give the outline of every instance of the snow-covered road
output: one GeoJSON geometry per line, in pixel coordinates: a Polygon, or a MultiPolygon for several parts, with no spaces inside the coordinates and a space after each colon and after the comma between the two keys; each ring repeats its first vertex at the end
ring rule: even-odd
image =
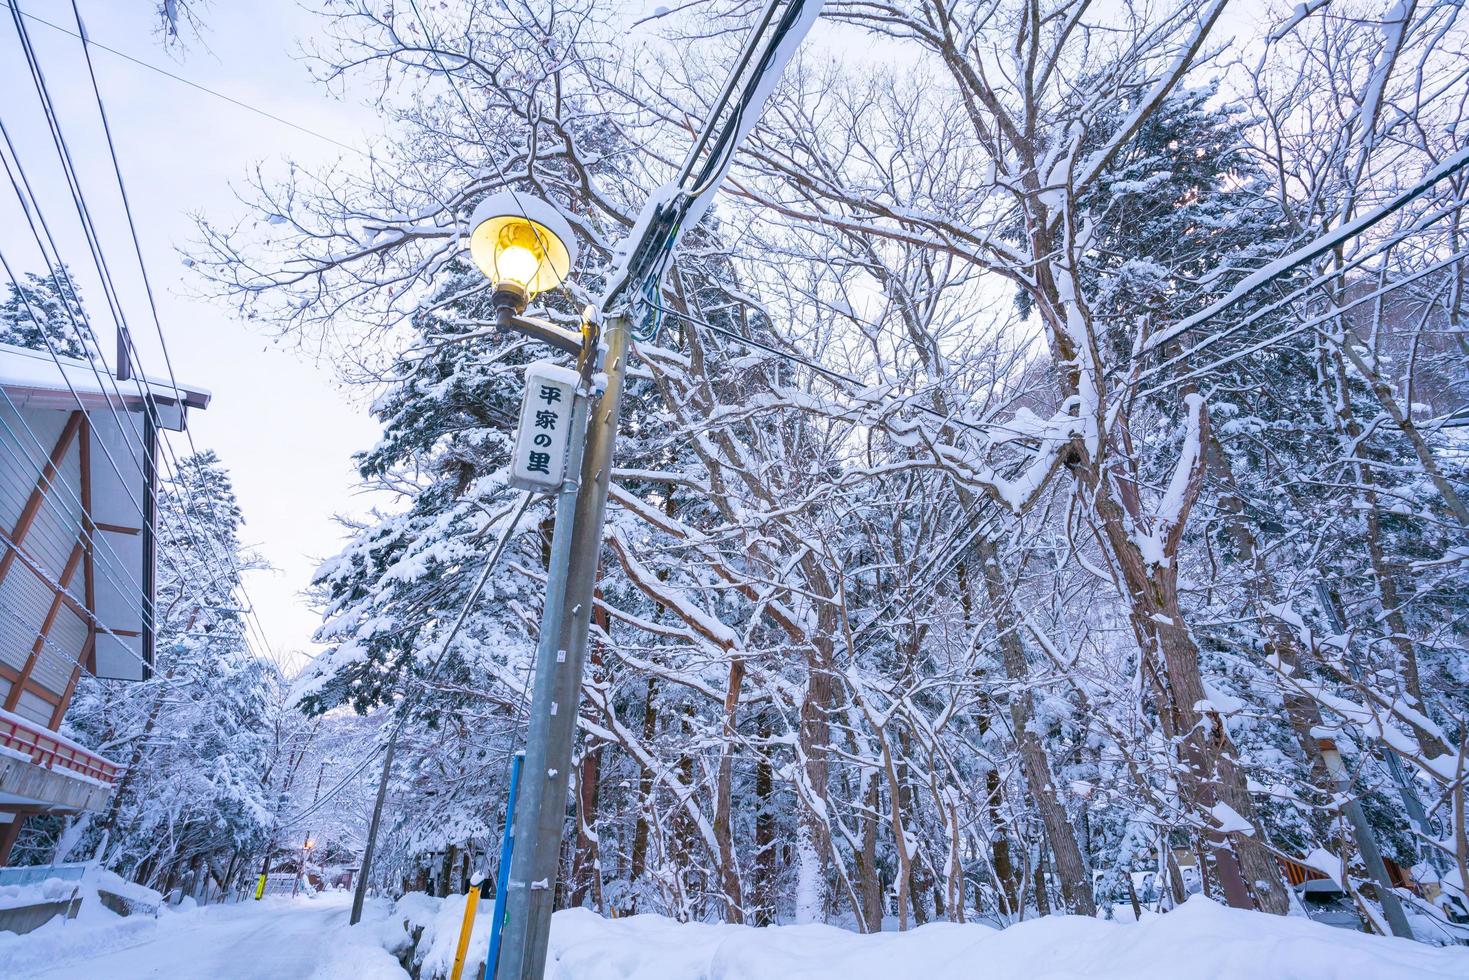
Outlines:
{"type": "Polygon", "coordinates": [[[69,980],[80,977],[103,977],[113,980],[224,978],[231,980],[285,980],[308,977],[324,962],[333,944],[328,938],[346,923],[350,910],[350,894],[328,893],[313,899],[273,899],[236,905],[214,906],[183,913],[165,912],[163,920],[140,941],[80,959],[68,958],[64,965],[26,975],[39,980],[69,980]]]}

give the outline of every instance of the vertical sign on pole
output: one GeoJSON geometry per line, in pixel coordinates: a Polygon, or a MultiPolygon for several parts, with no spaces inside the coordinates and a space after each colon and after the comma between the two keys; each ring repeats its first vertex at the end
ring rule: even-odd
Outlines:
{"type": "Polygon", "coordinates": [[[508,482],[515,487],[526,490],[544,490],[560,488],[564,482],[569,434],[572,427],[573,409],[579,378],[576,371],[547,361],[539,361],[526,366],[526,382],[508,482]]]}

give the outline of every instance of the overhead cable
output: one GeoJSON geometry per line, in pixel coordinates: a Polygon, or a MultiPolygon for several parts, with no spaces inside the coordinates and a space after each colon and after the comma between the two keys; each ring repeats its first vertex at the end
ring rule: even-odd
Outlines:
{"type": "Polygon", "coordinates": [[[1334,250],[1348,240],[1356,237],[1398,211],[1430,190],[1441,181],[1469,165],[1469,144],[1440,163],[1408,189],[1396,195],[1383,205],[1318,237],[1295,251],[1273,262],[1237,283],[1229,293],[1208,307],[1149,338],[1144,345],[1145,352],[1152,350],[1185,332],[1199,326],[1240,302],[1264,284],[1334,250]]]}
{"type": "MultiPolygon", "coordinates": [[[[97,232],[85,200],[85,193],[82,187],[53,101],[37,56],[31,43],[18,7],[11,6],[12,17],[22,46],[37,94],[50,129],[53,143],[56,149],[94,261],[103,283],[105,297],[116,321],[125,351],[138,368],[138,373],[143,374],[142,359],[132,339],[131,332],[127,327],[126,316],[101,245],[101,239],[97,232]]],[[[222,562],[233,567],[240,590],[251,613],[246,622],[271,658],[279,664],[278,659],[257,619],[253,617],[253,604],[243,580],[243,573],[233,555],[226,553],[223,544],[198,531],[189,509],[185,507],[182,513],[192,532],[205,548],[213,544],[222,562]]],[[[154,319],[165,360],[169,360],[166,342],[163,335],[141,251],[121,175],[114,153],[113,158],[114,171],[122,191],[125,210],[154,319]]],[[[166,460],[170,457],[172,466],[176,474],[181,471],[177,455],[173,450],[171,441],[165,432],[149,390],[141,380],[135,379],[140,395],[160,437],[159,443],[164,448],[166,460]]],[[[107,125],[104,107],[93,75],[94,93],[98,101],[99,110],[102,114],[110,149],[112,145],[110,129],[107,125]]],[[[24,180],[23,166],[7,133],[6,139],[24,180]]],[[[197,447],[193,445],[192,435],[185,430],[192,450],[197,456],[197,447]]],[[[133,433],[141,445],[142,436],[132,423],[133,433]]],[[[175,379],[173,385],[176,397],[183,402],[175,379]]],[[[39,210],[41,204],[32,196],[33,206],[39,210]]],[[[75,321],[70,309],[70,304],[64,304],[67,308],[68,315],[75,321]]],[[[116,391],[116,380],[107,373],[116,391]]],[[[168,366],[171,379],[172,377],[171,361],[168,366]]],[[[90,360],[92,355],[89,349],[88,354],[90,360]]],[[[97,338],[93,332],[94,344],[97,338]]],[[[147,449],[140,449],[145,455],[147,449]]],[[[52,349],[52,357],[57,353],[52,349]]],[[[58,253],[57,262],[61,259],[58,253]]]]}
{"type": "MultiPolygon", "coordinates": [[[[81,40],[90,47],[99,49],[140,67],[168,78],[237,107],[364,157],[371,157],[368,152],[324,134],[318,131],[206,86],[185,77],[132,56],[97,40],[89,34],[85,36],[30,12],[19,10],[21,16],[59,32],[81,40]]],[[[18,10],[16,6],[6,0],[0,0],[0,5],[18,10]]]]}

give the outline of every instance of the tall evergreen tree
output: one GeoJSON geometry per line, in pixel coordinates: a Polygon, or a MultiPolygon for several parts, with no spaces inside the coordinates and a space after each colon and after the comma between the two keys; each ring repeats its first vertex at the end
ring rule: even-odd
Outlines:
{"type": "Polygon", "coordinates": [[[67,732],[87,746],[127,766],[107,809],[76,839],[83,853],[104,833],[109,835],[108,865],[156,886],[169,885],[190,868],[205,865],[221,880],[232,856],[263,846],[277,811],[268,786],[272,713],[280,702],[282,680],[277,669],[250,650],[237,594],[240,570],[252,564],[238,537],[243,520],[228,474],[212,451],[179,459],[178,468],[162,485],[158,498],[158,571],[154,615],[156,658],[149,679],[136,683],[103,682],[84,675],[63,724],[67,732]]]}
{"type": "Polygon", "coordinates": [[[81,298],[64,266],[59,266],[45,276],[28,273],[23,283],[8,282],[8,295],[0,305],[0,342],[42,351],[54,350],[60,356],[85,359],[94,348],[86,328],[85,312],[81,298]]]}

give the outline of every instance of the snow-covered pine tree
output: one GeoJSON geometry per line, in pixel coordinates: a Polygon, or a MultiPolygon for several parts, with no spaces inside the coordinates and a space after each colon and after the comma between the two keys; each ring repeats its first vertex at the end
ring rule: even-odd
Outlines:
{"type": "Polygon", "coordinates": [[[59,266],[45,276],[28,273],[23,283],[7,283],[8,295],[0,305],[0,342],[84,360],[93,346],[85,325],[86,321],[81,299],[65,266],[59,266]]]}
{"type": "Polygon", "coordinates": [[[156,658],[148,679],[135,683],[103,681],[84,675],[62,725],[70,736],[127,767],[105,812],[66,837],[74,853],[88,853],[107,834],[106,865],[155,887],[173,886],[192,870],[195,887],[202,887],[205,872],[220,884],[241,855],[262,847],[275,817],[268,781],[270,716],[283,682],[277,668],[250,650],[237,597],[240,571],[254,564],[238,537],[243,520],[227,473],[213,452],[181,457],[177,470],[163,481],[158,498],[158,564],[155,612],[156,658]]]}

